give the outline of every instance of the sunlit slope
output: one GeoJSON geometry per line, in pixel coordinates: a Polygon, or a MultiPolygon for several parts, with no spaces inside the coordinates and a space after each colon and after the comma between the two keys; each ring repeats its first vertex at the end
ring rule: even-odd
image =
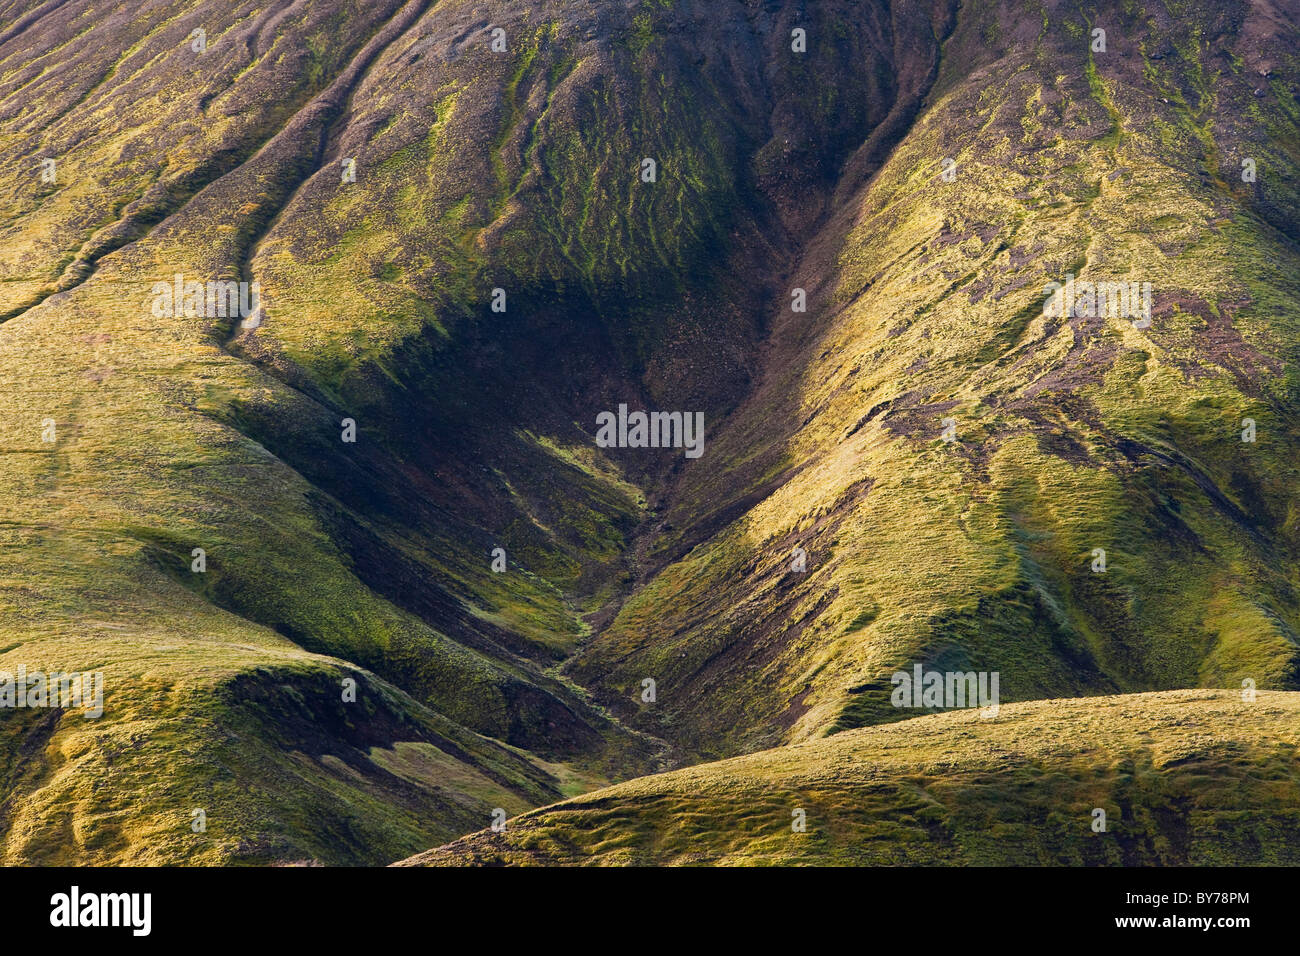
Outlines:
{"type": "Polygon", "coordinates": [[[631,781],[511,819],[502,833],[481,832],[403,862],[407,865],[565,864],[1075,865],[1295,864],[1300,858],[1300,768],[1295,759],[1300,736],[1300,694],[1264,692],[1251,704],[1228,692],[1181,691],[1009,705],[991,720],[969,711],[927,716],[631,781]]]}
{"type": "MultiPolygon", "coordinates": [[[[516,5],[499,13],[507,50],[492,52],[490,24],[470,3],[252,7],[226,2],[135,11],[86,2],[13,10],[0,32],[0,143],[24,173],[0,185],[4,229],[0,510],[5,665],[106,671],[106,716],[8,714],[15,740],[3,821],[13,859],[374,861],[479,823],[483,800],[542,802],[593,781],[659,769],[664,744],[627,731],[553,670],[628,583],[647,488],[676,460],[605,459],[589,440],[595,413],[620,401],[707,408],[711,422],[745,393],[760,339],[757,276],[821,213],[839,160],[922,88],[952,4],[860,16],[854,4],[826,4],[802,24],[836,40],[795,61],[788,43],[796,12],[732,9],[720,20],[711,4],[516,5]],[[271,669],[286,714],[344,676],[360,667],[409,694],[462,741],[482,734],[521,750],[504,772],[494,750],[459,745],[410,772],[449,776],[438,797],[404,795],[401,772],[354,771],[356,741],[335,721],[306,745],[247,714],[227,691],[271,669]],[[120,752],[105,742],[115,734],[139,740],[138,720],[201,735],[213,726],[240,726],[239,748],[262,783],[207,809],[213,837],[190,835],[187,798],[223,778],[207,751],[160,732],[120,752]],[[258,282],[264,308],[253,330],[232,317],[158,313],[153,288],[174,278],[258,282]],[[92,829],[110,789],[138,810],[101,837],[92,829]],[[67,747],[105,764],[92,773],[54,778],[67,747]],[[314,760],[303,802],[312,812],[293,813],[300,749],[314,760]],[[372,830],[328,844],[319,835],[347,828],[362,805],[372,830]],[[507,312],[488,310],[496,287],[508,293],[507,312]],[[154,786],[163,764],[174,787],[154,786]],[[508,570],[490,570],[498,546],[508,570]]],[[[375,747],[425,746],[427,733],[394,718],[375,747]]]]}
{"type": "Polygon", "coordinates": [[[869,147],[847,164],[834,215],[811,241],[770,305],[774,328],[766,376],[698,463],[682,470],[636,592],[568,670],[628,719],[703,755],[726,755],[840,729],[915,715],[889,705],[890,675],[918,663],[937,670],[999,672],[1004,701],[1186,687],[1299,687],[1296,356],[1300,310],[1296,24],[1268,4],[1098,5],[1095,11],[1055,3],[966,6],[960,15],[926,106],[873,178],[869,147]],[[1150,282],[1153,308],[1148,328],[1135,315],[1045,316],[1045,285],[1071,275],[1090,281],[1150,282]],[[789,289],[807,290],[808,313],[792,312],[789,289]],[[1107,28],[1107,51],[1090,52],[1093,26],[1107,28]],[[644,679],[656,680],[655,703],[640,700],[644,679]],[[807,551],[807,572],[792,570],[796,547],[807,551]],[[1243,159],[1254,161],[1255,181],[1242,182],[1243,159]]]}
{"type": "Polygon", "coordinates": [[[79,709],[9,711],[0,725],[0,782],[5,792],[1,859],[5,865],[123,865],[269,863],[383,864],[415,848],[482,826],[498,807],[516,812],[564,793],[549,774],[518,753],[463,729],[412,700],[409,696],[344,662],[305,654],[286,642],[262,639],[256,644],[233,644],[178,629],[153,634],[105,623],[103,630],[26,642],[0,657],[0,670],[67,667],[67,661],[104,671],[104,716],[88,720],[79,709]],[[343,702],[343,681],[356,681],[355,702],[343,702]]]}
{"type": "Polygon", "coordinates": [[[419,596],[395,594],[384,572],[394,545],[494,622],[525,639],[523,652],[565,657],[619,598],[635,574],[638,532],[666,473],[681,466],[681,454],[606,454],[593,444],[596,415],[619,405],[701,411],[716,422],[746,393],[759,366],[764,287],[825,205],[837,163],[919,91],[951,6],[937,1],[897,15],[861,14],[853,4],[824,4],[810,17],[699,3],[539,4],[500,9],[489,23],[473,3],[441,3],[379,57],[279,213],[247,251],[244,273],[260,282],[268,302],[264,323],[254,330],[233,330],[229,349],[294,384],[326,411],[357,420],[366,467],[350,468],[356,454],[320,437],[322,426],[250,404],[240,420],[264,445],[374,526],[382,539],[375,548],[344,541],[367,583],[409,607],[419,596]],[[788,47],[794,22],[838,39],[798,58],[788,47]],[[491,575],[485,555],[501,546],[523,574],[491,575]],[[392,494],[396,482],[412,482],[411,495],[392,494]]]}
{"type": "MultiPolygon", "coordinates": [[[[105,714],[96,721],[63,711],[5,711],[4,847],[9,862],[386,861],[482,823],[497,805],[511,811],[553,798],[572,785],[566,760],[596,775],[652,767],[656,746],[621,730],[540,666],[555,652],[453,598],[454,572],[433,574],[430,541],[396,516],[406,538],[379,548],[384,532],[312,484],[256,439],[267,431],[295,429],[342,451],[340,415],[225,350],[232,320],[155,313],[150,290],[171,276],[239,278],[244,252],[299,181],[300,170],[379,50],[416,24],[423,5],[387,11],[334,9],[323,26],[311,11],[281,12],[275,23],[215,4],[203,10],[210,45],[201,62],[185,41],[194,18],[126,33],[143,37],[140,70],[115,65],[123,21],[77,5],[53,11],[7,41],[6,143],[32,164],[9,220],[5,264],[16,269],[12,315],[0,328],[4,466],[0,473],[0,645],[5,669],[105,672],[105,714]],[[205,172],[171,183],[149,211],[135,217],[126,175],[193,164],[205,172]],[[91,227],[61,216],[58,202],[98,220],[120,215],[113,242],[77,252],[91,227]],[[282,84],[283,49],[314,50],[328,36],[332,45],[310,69],[294,59],[288,75],[308,77],[308,90],[282,84]],[[43,198],[36,159],[47,152],[60,158],[55,188],[43,198]],[[206,108],[214,115],[187,144],[166,136],[206,108]],[[86,48],[102,57],[74,81],[66,73],[86,48]],[[263,125],[226,143],[217,132],[260,117],[263,125]],[[372,590],[362,577],[402,588],[400,606],[372,590]],[[348,546],[383,552],[369,567],[348,554],[348,546]],[[34,70],[45,46],[64,72],[34,70]],[[64,251],[27,244],[47,230],[64,251]],[[85,38],[60,54],[83,24],[102,44],[85,38]],[[208,830],[191,831],[195,808],[206,810],[208,830]],[[343,700],[348,676],[361,681],[355,702],[343,700]],[[253,106],[225,100],[232,84],[253,106]],[[479,734],[537,753],[510,751],[479,734]],[[157,109],[132,108],[152,95],[157,109]]],[[[559,463],[545,479],[556,489],[572,488],[575,514],[597,506],[607,522],[636,512],[631,492],[599,472],[559,463]]],[[[538,606],[533,629],[559,648],[578,630],[556,586],[519,572],[505,589],[538,606]]],[[[334,459],[341,471],[386,477],[391,499],[408,500],[429,492],[418,468],[402,469],[372,449],[334,459]]],[[[481,529],[473,546],[486,577],[492,537],[481,529]]]]}
{"type": "Polygon", "coordinates": [[[384,862],[603,781],[903,716],[887,703],[888,674],[907,665],[1000,672],[1005,699],[1227,684],[1296,687],[1294,379],[1296,98],[1293,10],[1266,2],[1159,8],[911,4],[513,3],[489,13],[466,1],[246,5],[222,1],[135,9],[91,2],[0,4],[0,151],[14,163],[0,190],[0,669],[104,670],[105,716],[32,710],[0,713],[0,836],[7,862],[384,862]],[[705,457],[594,447],[594,416],[619,404],[706,413],[705,457]],[[1152,282],[1154,323],[1041,317],[1042,285],[1065,274],[1152,282]],[[175,276],[259,283],[261,323],[154,311],[152,289],[175,276]],[[1108,52],[1087,55],[1093,22],[1107,26],[1108,52]],[[808,291],[808,312],[788,311],[794,286],[808,291]],[[788,571],[794,546],[808,550],[808,571],[788,571]],[[645,678],[658,682],[654,704],[637,703],[645,678]]]}
{"type": "Polygon", "coordinates": [[[179,209],[198,191],[249,158],[351,63],[403,4],[386,0],[351,9],[326,3],[292,9],[223,3],[160,3],[142,7],[81,1],[61,4],[5,3],[0,11],[0,143],[15,168],[0,188],[1,230],[6,254],[0,262],[0,315],[8,316],[82,280],[99,259],[135,239],[179,209]],[[55,161],[49,177],[42,175],[46,159],[55,161]]]}

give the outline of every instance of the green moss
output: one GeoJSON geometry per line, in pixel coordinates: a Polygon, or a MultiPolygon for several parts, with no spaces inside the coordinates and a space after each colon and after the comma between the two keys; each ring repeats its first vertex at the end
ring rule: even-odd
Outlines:
{"type": "Polygon", "coordinates": [[[1300,855],[1296,839],[1295,694],[1265,694],[1248,706],[1237,695],[1186,692],[1004,706],[992,720],[970,712],[926,717],[633,781],[518,816],[499,834],[477,834],[405,861],[403,865],[825,865],[858,866],[939,865],[1294,865],[1300,855]],[[1095,807],[1106,810],[1106,831],[1093,831],[1095,807]],[[792,828],[793,813],[803,810],[804,832],[792,828]],[[1238,720],[1245,706],[1251,707],[1251,726],[1238,720]]]}

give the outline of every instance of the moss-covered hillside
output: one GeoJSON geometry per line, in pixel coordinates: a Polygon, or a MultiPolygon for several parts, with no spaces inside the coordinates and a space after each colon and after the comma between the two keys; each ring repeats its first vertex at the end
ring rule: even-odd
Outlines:
{"type": "MultiPolygon", "coordinates": [[[[0,708],[0,861],[7,863],[388,863],[569,795],[683,765],[806,741],[811,761],[866,740],[915,741],[915,761],[964,714],[839,735],[916,715],[890,706],[890,674],[912,668],[999,672],[1005,702],[1080,696],[1060,712],[1079,729],[1158,701],[1161,715],[1184,704],[1242,749],[1223,799],[1263,808],[1300,674],[1296,463],[1300,76],[1294,0],[757,3],[746,0],[510,1],[488,9],[465,0],[156,3],[0,3],[0,671],[103,671],[105,712],[0,708]],[[620,406],[704,414],[705,453],[598,446],[596,416],[620,406]],[[1151,319],[1044,314],[1044,285],[1067,280],[1151,283],[1151,319]],[[160,308],[157,288],[181,281],[256,283],[261,307],[250,317],[160,308]],[[1133,697],[1174,688],[1242,688],[1268,689],[1259,708],[1233,710],[1212,695],[1133,697]]],[[[896,781],[880,792],[880,833],[813,838],[786,859],[908,859],[910,798],[896,781]]],[[[1152,841],[1086,860],[1191,860],[1192,849],[1162,849],[1165,792],[1135,790],[1152,841]]],[[[828,806],[857,788],[846,762],[817,770],[828,806]]],[[[1041,753],[1073,774],[1097,741],[1041,753]]],[[[1181,738],[1162,717],[1140,746],[1157,750],[1181,738]]],[[[1046,720],[1051,702],[1006,711],[1046,720]]],[[[1050,839],[1023,859],[1058,853],[1050,839]]]]}
{"type": "Polygon", "coordinates": [[[1182,691],[1005,705],[995,719],[958,711],[848,733],[631,781],[512,818],[501,832],[484,831],[404,861],[402,865],[1128,865],[1296,865],[1300,857],[1293,834],[1300,814],[1300,768],[1296,763],[1298,696],[1267,691],[1250,703],[1229,692],[1182,691]]]}

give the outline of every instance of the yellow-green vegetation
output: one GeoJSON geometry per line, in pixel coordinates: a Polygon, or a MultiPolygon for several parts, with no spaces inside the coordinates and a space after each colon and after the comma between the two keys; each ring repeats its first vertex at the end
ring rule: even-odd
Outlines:
{"type": "Polygon", "coordinates": [[[918,663],[941,670],[1000,672],[1003,699],[1016,700],[1199,686],[1295,688],[1300,680],[1297,509],[1297,345],[1300,341],[1300,259],[1293,236],[1298,206],[1284,175],[1241,182],[1239,159],[1294,169],[1295,84],[1262,96],[1221,51],[1292,72],[1292,53],[1243,39],[1262,25],[1219,20],[1217,4],[1197,4],[1197,17],[1145,22],[1108,6],[1109,53],[1090,53],[1087,25],[1069,5],[1048,4],[1049,28],[991,40],[982,26],[999,11],[964,11],[948,39],[927,104],[869,181],[841,184],[840,207],[788,273],[787,287],[808,289],[808,315],[777,301],[766,375],[722,429],[710,436],[711,467],[682,471],[666,519],[681,531],[653,541],[649,571],[618,615],[568,668],[577,680],[601,687],[616,713],[703,756],[722,756],[913,714],[890,706],[890,675],[918,663]],[[1148,329],[1134,315],[1046,316],[1044,285],[1067,279],[1151,283],[1153,308],[1148,329]],[[642,706],[637,689],[647,675],[657,680],[657,704],[642,706]],[[1164,96],[1175,82],[1201,90],[1190,104],[1164,96]],[[791,571],[793,548],[807,550],[807,573],[791,571]],[[1256,422],[1256,441],[1243,443],[1244,418],[1256,422]],[[1245,103],[1268,116],[1267,128],[1249,118],[1245,103]],[[957,163],[951,183],[942,176],[945,157],[957,163]],[[1105,550],[1105,572],[1094,571],[1095,549],[1105,550]],[[1149,53],[1145,62],[1132,48],[1139,34],[1149,53]],[[942,439],[949,418],[956,441],[942,439]]]}
{"type": "Polygon", "coordinates": [[[927,716],[630,781],[509,819],[503,832],[484,831],[404,861],[402,865],[1241,865],[1295,865],[1300,859],[1293,833],[1300,820],[1300,693],[1264,692],[1251,704],[1228,692],[1182,691],[1008,705],[993,719],[971,711],[927,716]],[[1098,809],[1105,811],[1104,832],[1094,829],[1098,809]]]}
{"type": "MultiPolygon", "coordinates": [[[[402,405],[368,377],[402,388],[377,351],[337,379],[288,366],[251,343],[236,357],[228,346],[238,319],[165,313],[153,308],[155,282],[243,277],[266,229],[295,222],[291,201],[325,136],[380,54],[418,23],[418,4],[282,17],[273,34],[258,40],[265,16],[222,24],[215,6],[203,18],[210,48],[195,54],[186,38],[199,21],[181,11],[156,30],[114,19],[96,44],[64,46],[57,28],[40,33],[50,56],[106,56],[133,32],[144,37],[139,71],[117,69],[113,83],[37,76],[31,47],[8,54],[5,93],[28,107],[3,133],[3,144],[33,175],[6,181],[6,244],[12,314],[0,329],[3,368],[0,670],[104,671],[105,716],[88,720],[75,711],[4,711],[3,834],[5,862],[385,862],[479,826],[497,805],[512,812],[560,796],[577,778],[592,783],[652,766],[660,745],[625,731],[544,668],[585,630],[576,606],[607,584],[579,559],[615,561],[639,508],[616,472],[567,464],[511,477],[511,457],[495,462],[497,489],[470,490],[478,505],[451,500],[466,477],[436,471],[418,403],[402,405]],[[311,54],[316,87],[299,93],[294,62],[323,15],[335,40],[311,54]],[[149,212],[133,215],[129,169],[161,178],[149,212]],[[162,133],[233,96],[244,101],[182,139],[162,133]],[[60,196],[109,238],[90,240],[54,201],[60,196]],[[516,573],[494,577],[488,567],[494,543],[507,547],[516,573]],[[56,189],[41,189],[39,157],[58,157],[56,189]],[[358,443],[341,442],[342,418],[359,420],[358,443]],[[205,810],[207,830],[192,831],[192,810],[205,810]],[[85,264],[60,280],[68,255],[85,264]],[[355,702],[346,700],[346,679],[359,682],[355,702]]],[[[332,331],[344,344],[372,322],[342,308],[332,331]]],[[[534,440],[512,437],[514,455],[554,461],[534,440]]],[[[274,283],[262,282],[268,328],[282,315],[274,283]]],[[[346,280],[340,267],[333,283],[337,305],[346,280]]]]}
{"type": "MultiPolygon", "coordinates": [[[[699,0],[596,5],[513,1],[485,15],[469,0],[326,2],[253,10],[222,0],[113,13],[56,4],[32,19],[0,10],[0,314],[0,670],[104,671],[104,717],[54,709],[0,712],[0,860],[11,863],[388,862],[487,825],[497,806],[511,813],[669,766],[811,739],[789,759],[877,738],[920,761],[965,715],[851,731],[912,716],[889,705],[889,674],[911,666],[999,672],[1005,701],[1187,688],[1298,688],[1297,507],[1298,123],[1294,26],[1217,0],[1164,8],[1066,2],[969,4],[716,6],[699,0]],[[618,405],[705,413],[705,457],[594,447],[595,415],[618,405]],[[1042,287],[1066,278],[1151,282],[1154,321],[1045,316],[1042,287]],[[260,322],[158,309],[153,286],[175,277],[257,283],[260,322]],[[1105,22],[1111,50],[1090,53],[1088,29],[1105,22]]],[[[926,860],[893,812],[928,813],[893,780],[880,782],[879,831],[813,836],[791,858],[926,860]]],[[[1254,710],[1184,698],[1263,761],[1284,696],[1268,693],[1254,710]]],[[[1060,705],[1079,728],[1152,700],[1099,698],[1060,705]]],[[[1263,798],[1225,757],[1223,823],[1263,798]]],[[[1041,751],[1042,776],[1085,774],[1076,750],[1041,751]]],[[[661,832],[673,801],[648,810],[642,835],[661,832]]],[[[1164,844],[1130,850],[1113,859],[1164,859],[1164,844]]],[[[1136,819],[1166,792],[1134,789],[1136,819]]],[[[776,755],[754,757],[756,792],[776,755]]],[[[837,798],[833,766],[823,779],[823,807],[837,798]]],[[[1006,713],[1051,715],[1049,703],[1006,713]]]]}

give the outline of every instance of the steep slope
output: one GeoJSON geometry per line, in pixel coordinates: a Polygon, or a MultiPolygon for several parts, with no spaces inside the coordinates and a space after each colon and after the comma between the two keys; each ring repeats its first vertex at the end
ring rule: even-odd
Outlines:
{"type": "Polygon", "coordinates": [[[3,668],[106,672],[106,715],[91,723],[71,713],[6,715],[15,744],[4,794],[7,859],[376,861],[486,820],[479,791],[540,804],[571,788],[659,768],[664,744],[620,727],[554,670],[628,578],[628,543],[645,510],[644,491],[677,457],[613,460],[590,447],[596,407],[674,401],[716,417],[746,391],[760,310],[752,276],[817,215],[839,158],[916,94],[890,60],[912,45],[932,64],[948,4],[855,22],[850,5],[830,5],[807,24],[838,39],[789,72],[792,11],[737,5],[722,19],[707,5],[521,6],[501,13],[507,51],[493,52],[491,25],[470,4],[160,5],[144,11],[78,2],[9,8],[0,35],[0,142],[26,175],[4,183],[4,441],[3,668]],[[450,808],[412,828],[405,777],[361,765],[347,717],[279,738],[262,712],[289,715],[346,672],[385,700],[376,747],[425,746],[431,718],[457,743],[423,764],[422,787],[451,765],[450,808]],[[181,282],[255,281],[262,305],[248,323],[205,304],[158,299],[178,274],[181,282]],[[50,783],[69,751],[99,763],[124,797],[151,790],[123,821],[97,830],[103,794],[82,775],[50,783]],[[251,763],[223,768],[202,748],[138,729],[237,726],[251,763]],[[192,836],[188,793],[203,793],[234,777],[203,839],[192,836]],[[322,843],[320,833],[355,827],[361,805],[395,841],[322,843]],[[295,777],[337,796],[262,832],[293,800],[295,777]],[[230,692],[250,680],[278,699],[261,709],[230,692]],[[523,750],[521,760],[502,757],[479,734],[523,750]],[[509,295],[505,313],[489,311],[495,288],[509,295]],[[777,160],[796,139],[795,173],[777,160]],[[643,159],[656,157],[660,175],[642,180],[643,159]],[[165,762],[176,787],[156,787],[165,762]]]}
{"type": "MultiPolygon", "coordinates": [[[[907,666],[1000,671],[1005,699],[1220,685],[1296,688],[1295,503],[1296,13],[1286,3],[1046,4],[692,2],[513,2],[487,13],[464,0],[129,6],[0,2],[0,149],[19,173],[0,185],[0,670],[104,671],[105,716],[27,709],[0,714],[0,834],[5,862],[389,862],[531,806],[673,765],[912,715],[889,706],[889,674],[907,666]],[[1042,284],[1067,274],[1153,283],[1153,322],[1043,316],[1042,284]],[[704,414],[705,453],[596,446],[596,417],[621,405],[704,414]],[[175,279],[256,283],[260,306],[250,317],[158,299],[175,279]],[[1109,51],[1089,54],[1089,29],[1105,22],[1109,51]],[[789,572],[792,548],[808,551],[808,571],[789,572]],[[794,287],[806,290],[808,312],[790,312],[794,287]],[[1106,572],[1090,572],[1093,548],[1107,550],[1106,572]]],[[[1222,731],[1259,740],[1252,710],[1222,731]]]]}
{"type": "Polygon", "coordinates": [[[963,8],[924,107],[880,167],[870,139],[846,164],[829,219],[807,244],[787,283],[808,293],[805,315],[782,290],[770,305],[773,329],[763,380],[711,444],[707,466],[682,470],[662,523],[646,542],[647,570],[621,611],[568,668],[627,719],[702,756],[724,755],[915,714],[890,705],[895,671],[997,671],[1004,701],[1199,686],[1300,687],[1296,535],[1297,307],[1297,20],[1270,4],[1003,4],[963,8]],[[1078,281],[1151,283],[1149,323],[1136,314],[1049,315],[1046,284],[1078,281]],[[653,706],[638,699],[645,678],[657,682],[653,706]],[[1107,50],[1092,52],[1094,26],[1105,25],[1107,50]],[[796,571],[794,548],[806,551],[806,572],[796,571]],[[1241,181],[1246,158],[1258,177],[1241,181]]]}
{"type": "Polygon", "coordinates": [[[969,711],[933,715],[630,781],[517,817],[501,833],[481,832],[405,861],[401,865],[1189,865],[1297,864],[1300,853],[1295,837],[1300,791],[1296,754],[1300,695],[1265,692],[1249,705],[1228,692],[1183,691],[1007,705],[991,720],[969,711]]]}
{"type": "MultiPolygon", "coordinates": [[[[252,243],[294,189],[348,95],[381,51],[418,24],[423,5],[258,12],[216,4],[166,17],[96,17],[96,6],[70,3],[6,33],[6,150],[33,173],[10,185],[11,316],[0,329],[4,368],[4,608],[1,670],[104,671],[106,714],[93,722],[71,712],[5,711],[10,750],[3,798],[6,860],[226,861],[236,859],[383,862],[489,820],[495,805],[511,811],[553,798],[579,780],[653,765],[658,745],[620,729],[544,669],[528,640],[448,594],[456,570],[431,571],[434,544],[403,514],[430,486],[416,466],[366,451],[345,465],[365,493],[383,486],[402,539],[385,539],[367,520],[307,481],[259,442],[268,421],[302,411],[300,391],[224,350],[231,321],[154,308],[158,281],[236,277],[252,243]],[[414,596],[399,607],[366,585],[379,579],[414,596]],[[196,799],[214,792],[204,803],[210,827],[197,837],[190,823],[196,799]],[[41,184],[39,158],[57,156],[56,182],[41,184]],[[238,759],[212,756],[228,727],[238,759]],[[345,700],[344,677],[360,682],[355,701],[345,700]],[[200,54],[189,38],[202,27],[209,44],[200,54]],[[333,682],[335,703],[324,711],[324,682],[333,682]],[[509,752],[483,734],[536,754],[509,752]],[[260,687],[256,706],[240,691],[260,687]]],[[[635,507],[619,482],[569,466],[547,478],[572,490],[573,512],[615,524],[635,507]]],[[[541,607],[530,626],[563,647],[562,594],[546,579],[516,573],[509,593],[541,607]]],[[[579,553],[608,550],[608,532],[579,540],[579,553]]],[[[562,549],[550,546],[538,561],[563,562],[562,549]]]]}

